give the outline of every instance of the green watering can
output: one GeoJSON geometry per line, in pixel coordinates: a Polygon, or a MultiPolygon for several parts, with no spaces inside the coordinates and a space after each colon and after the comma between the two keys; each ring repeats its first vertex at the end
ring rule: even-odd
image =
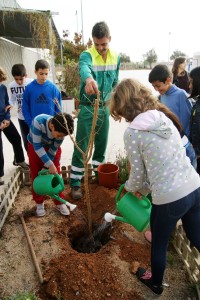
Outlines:
{"type": "Polygon", "coordinates": [[[50,174],[48,170],[44,169],[38,172],[38,176],[34,179],[33,184],[33,189],[37,194],[42,195],[48,195],[57,200],[67,205],[70,209],[72,211],[78,206],[73,204],[72,204],[59,197],[59,193],[63,191],[64,189],[64,182],[62,178],[57,172],[54,176],[54,174],[50,174]]]}
{"type": "Polygon", "coordinates": [[[120,186],[120,187],[115,199],[116,201],[116,207],[117,211],[123,216],[118,216],[108,213],[104,214],[104,219],[108,222],[112,222],[113,219],[123,222],[127,223],[133,226],[137,231],[142,232],[148,227],[150,219],[151,207],[151,203],[149,199],[144,196],[143,195],[141,200],[132,193],[133,192],[128,192],[119,200],[121,193],[124,188],[124,184],[120,186]]]}

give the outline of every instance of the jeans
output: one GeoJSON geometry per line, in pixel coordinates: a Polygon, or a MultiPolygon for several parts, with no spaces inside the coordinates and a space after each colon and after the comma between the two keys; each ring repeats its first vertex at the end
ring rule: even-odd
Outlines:
{"type": "Polygon", "coordinates": [[[25,121],[25,120],[18,119],[19,124],[21,133],[24,146],[25,150],[28,151],[28,143],[27,136],[29,133],[29,127],[25,121]]]}
{"type": "Polygon", "coordinates": [[[152,204],[152,208],[150,222],[151,230],[152,234],[151,253],[151,261],[152,279],[154,285],[161,285],[163,280],[164,273],[166,265],[166,258],[168,243],[171,235],[176,226],[177,221],[181,219],[187,237],[193,245],[200,251],[200,236],[199,232],[200,224],[200,187],[185,197],[173,202],[167,204],[159,205],[152,204]]]}
{"type": "Polygon", "coordinates": [[[15,126],[10,119],[10,125],[4,129],[3,130],[4,133],[9,142],[11,143],[14,151],[14,162],[18,163],[20,162],[24,162],[25,160],[25,159],[22,146],[20,134],[18,132],[15,126]]]}
{"type": "Polygon", "coordinates": [[[2,130],[0,130],[0,176],[1,178],[4,174],[4,161],[3,150],[2,135],[2,130]]]}
{"type": "Polygon", "coordinates": [[[190,143],[187,148],[186,146],[186,154],[189,158],[191,162],[191,163],[195,170],[197,169],[197,160],[196,155],[194,149],[190,143]]]}

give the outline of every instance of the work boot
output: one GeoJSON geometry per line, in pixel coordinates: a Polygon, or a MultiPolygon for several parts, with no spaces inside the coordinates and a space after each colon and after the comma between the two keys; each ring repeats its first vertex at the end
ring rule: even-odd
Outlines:
{"type": "Polygon", "coordinates": [[[81,188],[78,186],[73,186],[75,187],[71,187],[71,195],[74,200],[77,200],[81,199],[83,195],[82,194],[81,188]]]}
{"type": "Polygon", "coordinates": [[[94,176],[96,177],[92,177],[89,181],[89,183],[94,184],[98,184],[98,177],[94,176]]]}

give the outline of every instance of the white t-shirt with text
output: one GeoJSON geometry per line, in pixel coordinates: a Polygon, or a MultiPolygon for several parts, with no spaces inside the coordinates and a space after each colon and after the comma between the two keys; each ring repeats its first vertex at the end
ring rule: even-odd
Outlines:
{"type": "Polygon", "coordinates": [[[9,85],[9,101],[10,105],[14,106],[15,102],[17,103],[18,118],[22,120],[24,120],[24,117],[22,113],[22,106],[23,94],[27,85],[34,80],[30,78],[26,78],[25,82],[21,85],[17,84],[16,81],[12,81],[9,85]]]}

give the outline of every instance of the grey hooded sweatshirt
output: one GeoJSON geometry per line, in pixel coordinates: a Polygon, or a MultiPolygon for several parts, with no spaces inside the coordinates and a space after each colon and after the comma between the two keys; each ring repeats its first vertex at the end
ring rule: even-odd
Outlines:
{"type": "Polygon", "coordinates": [[[150,110],[140,114],[131,122],[124,134],[124,141],[127,154],[131,167],[130,175],[125,185],[125,190],[133,192],[139,191],[142,194],[147,195],[151,190],[152,196],[152,200],[154,204],[159,205],[169,203],[181,199],[200,187],[200,177],[191,164],[189,159],[186,155],[186,152],[181,139],[180,134],[170,119],[166,117],[164,113],[156,110],[150,110]],[[149,184],[148,189],[146,183],[148,182],[149,184]]]}

